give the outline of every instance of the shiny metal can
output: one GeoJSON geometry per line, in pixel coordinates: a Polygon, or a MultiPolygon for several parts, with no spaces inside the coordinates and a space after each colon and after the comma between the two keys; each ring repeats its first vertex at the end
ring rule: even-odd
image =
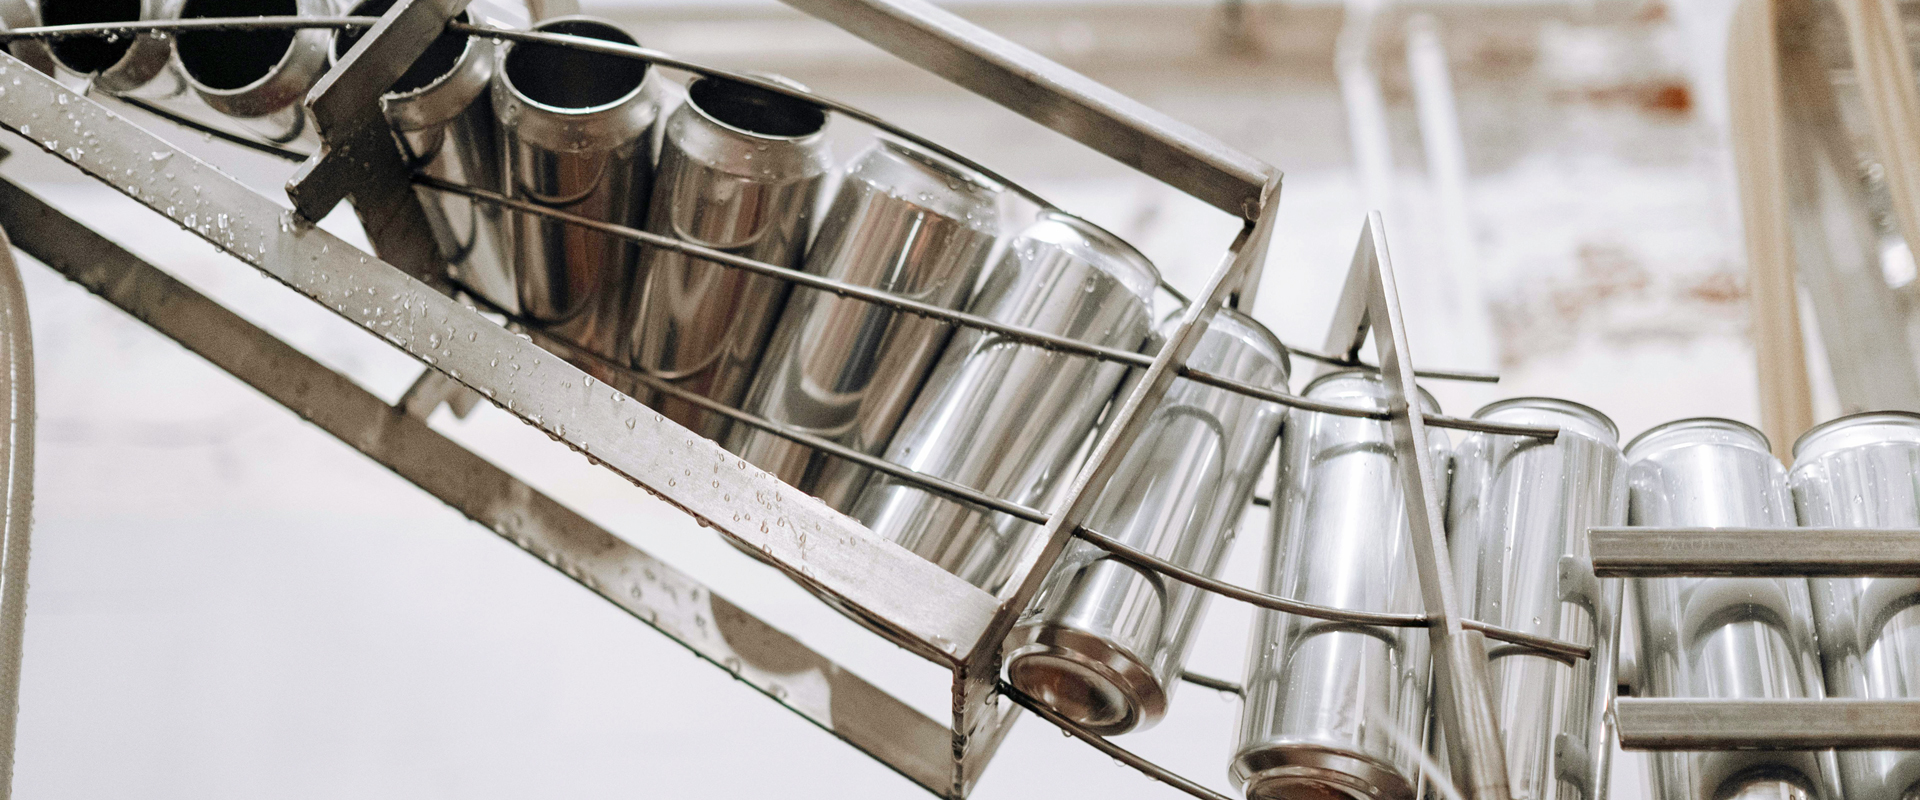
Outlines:
{"type": "MultiPolygon", "coordinates": [[[[1414,795],[1429,705],[1429,644],[1425,629],[1358,626],[1260,609],[1255,614],[1238,744],[1229,773],[1250,800],[1319,797],[1359,800],[1410,800],[1414,795]]],[[[1269,543],[1263,570],[1262,591],[1320,605],[1356,611],[1423,613],[1406,506],[1389,422],[1291,410],[1282,436],[1269,543]]],[[[1303,396],[1360,408],[1387,408],[1387,387],[1377,373],[1351,370],[1327,373],[1308,385],[1303,396]]],[[[1450,449],[1444,432],[1429,428],[1428,448],[1440,459],[1450,449]]],[[[1422,390],[1419,402],[1430,413],[1439,413],[1438,405],[1422,390]]]]}
{"type": "MultiPolygon", "coordinates": [[[[380,100],[409,165],[419,173],[453,183],[499,192],[503,188],[497,123],[490,103],[480,101],[493,80],[496,51],[492,40],[447,31],[442,33],[380,100]]],[[[500,207],[451,193],[420,187],[415,189],[451,278],[492,305],[515,315],[520,312],[509,256],[505,212],[500,207]]],[[[330,56],[336,63],[360,40],[361,29],[336,31],[330,56]]],[[[351,16],[380,16],[392,7],[397,0],[364,0],[348,11],[351,16]]],[[[462,10],[453,21],[468,23],[468,13],[462,10]]]]}
{"type": "MultiPolygon", "coordinates": [[[[90,77],[93,87],[112,95],[136,95],[152,97],[170,97],[184,92],[185,84],[172,66],[173,41],[171,37],[149,32],[130,36],[74,36],[53,40],[49,46],[54,61],[71,72],[90,77]]],[[[40,17],[43,25],[108,23],[159,20],[167,17],[166,0],[40,0],[40,17]]]]}
{"type": "MultiPolygon", "coordinates": [[[[318,28],[299,29],[186,31],[175,36],[174,59],[189,88],[212,108],[272,143],[287,143],[301,138],[312,129],[303,100],[327,68],[330,30],[318,28]]],[[[177,15],[181,19],[287,15],[324,16],[336,10],[331,0],[178,0],[177,15]]]]}
{"type": "MultiPolygon", "coordinates": [[[[638,228],[642,225],[653,173],[653,137],[659,113],[653,68],[644,61],[550,44],[503,43],[490,96],[500,133],[505,194],[516,199],[598,221],[638,228]]],[[[509,214],[513,269],[521,315],[546,327],[550,335],[608,359],[618,357],[620,326],[632,294],[635,248],[624,238],[530,213],[509,214]]],[[[564,16],[543,21],[532,30],[634,45],[636,40],[610,23],[590,17],[564,16]]]]}
{"type": "MultiPolygon", "coordinates": [[[[854,162],[841,182],[806,258],[805,271],[949,308],[963,308],[991,255],[998,232],[998,184],[905,142],[883,137],[854,162]]],[[[881,455],[955,328],[949,323],[799,286],[790,297],[742,408],[748,412],[875,456],[881,455]]],[[[732,430],[727,449],[841,511],[849,508],[870,476],[866,468],[744,424],[732,430]]]]}
{"type": "MultiPolygon", "coordinates": [[[[885,452],[886,460],[1020,504],[1036,505],[1075,471],[1084,442],[1129,369],[1122,365],[1047,350],[970,327],[955,334],[885,452]]],[[[1050,211],[1012,240],[980,295],[969,304],[969,312],[1001,322],[1131,351],[1142,347],[1152,333],[1152,297],[1159,280],[1157,269],[1134,249],[1104,230],[1062,212],[1050,211]]],[[[991,593],[1005,583],[1023,544],[1040,529],[1030,523],[956,501],[890,476],[874,475],[849,514],[876,532],[991,593]]]]}
{"type": "MultiPolygon", "coordinates": [[[[1639,629],[1638,662],[1645,693],[1651,696],[1730,699],[1819,698],[1823,695],[1807,579],[1778,578],[1678,578],[1636,578],[1633,583],[1639,629]]],[[[1663,527],[1792,527],[1795,518],[1783,468],[1771,454],[1765,435],[1745,424],[1723,419],[1688,419],[1659,425],[1627,444],[1631,525],[1663,527]]],[[[1749,752],[1661,753],[1652,756],[1653,780],[1657,800],[1694,800],[1739,795],[1790,798],[1835,798],[1833,752],[1749,752]]]]}
{"type": "MultiPolygon", "coordinates": [[[[667,120],[647,229],[684,241],[783,267],[800,265],[821,185],[832,164],[825,136],[827,113],[814,104],[732,80],[702,76],[688,84],[686,101],[667,120]]],[[[628,354],[635,368],[728,407],[739,408],[792,286],[789,282],[667,250],[642,246],[635,320],[626,330],[628,354]]],[[[636,397],[676,422],[708,438],[723,438],[730,419],[681,400],[636,387],[636,397]]]]}
{"type": "MultiPolygon", "coordinates": [[[[1062,555],[1006,644],[1009,682],[1075,722],[1105,736],[1151,727],[1164,717],[1209,596],[1205,591],[1129,565],[1084,542],[1074,542],[1062,555]]],[[[1213,576],[1222,567],[1236,528],[1272,451],[1285,412],[1281,405],[1177,378],[1100,496],[1086,527],[1187,569],[1213,576]]],[[[1285,385],[1290,371],[1286,350],[1266,328],[1241,313],[1220,310],[1186,363],[1197,369],[1261,386],[1285,385]]]]}
{"type": "Polygon", "coordinates": [[[1596,410],[1570,401],[1545,398],[1517,398],[1489,404],[1474,415],[1479,420],[1560,428],[1561,434],[1551,443],[1528,437],[1479,433],[1467,436],[1457,448],[1448,523],[1449,546],[1464,613],[1475,619],[1538,636],[1595,644],[1592,657],[1570,665],[1501,643],[1488,642],[1491,689],[1515,798],[1531,800],[1598,800],[1613,746],[1604,723],[1615,680],[1613,666],[1621,583],[1597,581],[1589,559],[1588,527],[1624,525],[1627,519],[1626,466],[1613,422],[1596,410]]]}
{"type": "MultiPolygon", "coordinates": [[[[1867,412],[1835,419],[1806,432],[1794,445],[1795,462],[1788,479],[1800,522],[1804,526],[1920,529],[1920,415],[1904,412],[1867,412]]],[[[1884,699],[1920,699],[1920,578],[1846,578],[1811,580],[1812,601],[1828,696],[1839,698],[1884,699]]],[[[1920,795],[1920,751],[1844,751],[1837,753],[1841,783],[1847,800],[1902,800],[1920,795]]]]}

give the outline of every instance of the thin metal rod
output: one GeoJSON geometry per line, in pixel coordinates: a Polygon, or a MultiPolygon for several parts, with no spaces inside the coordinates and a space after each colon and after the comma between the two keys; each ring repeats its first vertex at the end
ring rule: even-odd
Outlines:
{"type": "MultiPolygon", "coordinates": [[[[1421,614],[1356,611],[1327,607],[1255,591],[1188,570],[1139,550],[1098,532],[1080,526],[1073,531],[1075,536],[1129,564],[1163,574],[1170,578],[1216,594],[1264,608],[1340,623],[1389,627],[1429,627],[1429,618],[1421,614]]],[[[1462,628],[1478,631],[1489,638],[1538,652],[1546,657],[1581,659],[1591,658],[1591,647],[1525,633],[1470,619],[1462,619],[1462,628]]]]}
{"type": "Polygon", "coordinates": [[[1618,698],[1616,709],[1621,746],[1629,750],[1816,750],[1821,749],[1920,750],[1920,699],[1742,699],[1618,698]]]}
{"type": "Polygon", "coordinates": [[[1155,781],[1161,782],[1201,800],[1234,800],[1228,797],[1212,791],[1125,749],[1061,716],[1045,705],[1003,682],[997,687],[1000,693],[1069,734],[1122,763],[1139,771],[1155,781]]]}
{"type": "Polygon", "coordinates": [[[310,154],[283,148],[189,118],[138,98],[127,96],[113,96],[113,99],[131,106],[185,128],[220,139],[226,142],[253,150],[257,152],[295,162],[303,162],[309,158],[310,154]]]}
{"type": "Polygon", "coordinates": [[[116,22],[24,27],[0,31],[0,43],[24,39],[54,39],[85,35],[139,34],[152,32],[171,33],[187,31],[234,30],[330,29],[341,30],[371,27],[379,21],[379,17],[361,16],[303,16],[277,15],[273,16],[214,17],[183,19],[162,19],[116,22]]]}
{"type": "MultiPolygon", "coordinates": [[[[1150,366],[1153,358],[1140,353],[1089,343],[1028,328],[1004,324],[991,319],[867,287],[762,262],[631,227],[600,221],[523,201],[485,189],[458,184],[425,175],[415,175],[415,185],[480,200],[525,213],[550,218],[646,244],[839,295],[984,330],[1047,349],[1143,368],[1150,366]]],[[[1181,366],[1176,374],[1195,381],[1307,411],[1378,420],[1390,419],[1388,412],[1320,402],[1181,366]]],[[[1426,415],[1434,426],[1489,433],[1531,436],[1551,441],[1559,433],[1557,428],[1494,423],[1435,415],[1426,415]]]]}
{"type": "Polygon", "coordinates": [[[1202,687],[1239,696],[1244,696],[1245,690],[1243,686],[1237,683],[1223,679],[1183,670],[1179,676],[1181,680],[1202,687]]]}
{"type": "Polygon", "coordinates": [[[0,441],[0,491],[6,492],[0,515],[0,800],[11,797],[26,613],[34,473],[35,415],[34,369],[26,293],[5,232],[0,230],[0,402],[5,402],[4,439],[0,441]]]}

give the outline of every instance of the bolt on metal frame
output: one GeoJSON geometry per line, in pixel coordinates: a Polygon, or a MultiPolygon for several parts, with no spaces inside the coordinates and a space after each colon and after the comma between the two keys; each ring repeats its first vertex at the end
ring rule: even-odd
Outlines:
{"type": "MultiPolygon", "coordinates": [[[[443,26],[483,36],[575,46],[753,84],[843,113],[992,173],[960,155],[849,106],[763,79],[685,62],[655,51],[594,40],[448,24],[464,0],[402,0],[381,17],[261,18],[19,29],[0,38],[153,30],[295,27],[372,28],[308,97],[326,145],[302,167],[289,189],[293,213],[111,111],[4,55],[0,67],[24,80],[0,99],[0,123],[421,360],[430,368],[395,409],[11,184],[0,182],[0,226],[21,231],[20,247],[214,362],[782,703],[940,796],[965,797],[1019,710],[1034,703],[998,680],[1001,641],[1067,542],[1076,537],[1149,569],[1256,605],[1338,621],[1432,628],[1441,720],[1467,797],[1503,800],[1509,795],[1485,677],[1484,637],[1508,641],[1553,658],[1584,658],[1591,649],[1461,619],[1453,601],[1433,463],[1420,442],[1426,425],[1552,439],[1557,430],[1413,413],[1406,397],[1416,376],[1484,380],[1488,375],[1413,370],[1380,218],[1367,219],[1325,352],[1289,349],[1330,366],[1367,366],[1358,357],[1371,328],[1391,399],[1385,412],[1304,401],[1280,387],[1251,386],[1190,369],[1183,364],[1219,308],[1250,303],[1278,207],[1279,173],[1207,136],[918,0],[792,0],[800,7],[1244,220],[1217,273],[1156,356],[1113,351],[614,226],[522,205],[480,190],[415,179],[435,190],[455,191],[825,290],[1145,370],[1057,509],[1032,510],[872,459],[872,465],[956,499],[1012,513],[1046,529],[1021,555],[1018,577],[995,597],[961,581],[643,407],[453,296],[404,221],[369,233],[381,258],[372,258],[306,222],[350,197],[365,219],[412,188],[376,148],[368,109],[422,46],[391,42],[443,26]],[[1383,614],[1317,607],[1232,586],[1173,567],[1081,526],[1095,499],[1169,384],[1180,376],[1310,412],[1386,420],[1396,433],[1427,614],[1383,614]],[[458,393],[457,383],[764,555],[795,580],[828,595],[891,640],[953,671],[952,725],[930,721],[426,427],[423,416],[458,393]],[[743,640],[820,666],[823,684],[783,686],[732,654],[743,640]],[[498,358],[529,367],[505,382],[488,363],[498,358]],[[673,480],[696,466],[701,480],[673,480]]],[[[1041,716],[1150,774],[1198,797],[1219,796],[1036,707],[1041,716]]],[[[805,436],[735,411],[736,418],[794,439],[805,436]]],[[[1187,675],[1196,683],[1231,690],[1229,681],[1187,675]]]]}

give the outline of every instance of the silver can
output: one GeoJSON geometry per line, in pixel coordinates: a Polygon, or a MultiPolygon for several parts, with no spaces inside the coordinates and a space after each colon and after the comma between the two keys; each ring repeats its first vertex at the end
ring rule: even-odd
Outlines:
{"type": "MultiPolygon", "coordinates": [[[[381,99],[386,118],[396,134],[409,165],[417,172],[446,181],[496,191],[503,189],[497,124],[490,103],[480,101],[494,78],[495,45],[491,40],[448,31],[441,34],[381,99]]],[[[499,206],[422,187],[415,189],[452,278],[493,305],[515,315],[521,312],[509,262],[505,213],[499,206]]],[[[330,51],[336,64],[361,38],[361,29],[337,31],[330,51]]],[[[348,11],[351,16],[382,16],[397,0],[364,0],[348,11]]],[[[453,21],[468,23],[468,13],[462,10],[453,21]]]]}
{"type": "MultiPolygon", "coordinates": [[[[1682,578],[1635,579],[1639,628],[1638,661],[1642,685],[1649,696],[1736,699],[1823,697],[1807,580],[1779,578],[1682,578]]],[[[1723,419],[1687,419],[1656,426],[1629,443],[1630,525],[1662,527],[1792,527],[1795,518],[1782,466],[1771,454],[1765,435],[1745,424],[1723,419]]],[[[1656,753],[1651,761],[1657,800],[1693,800],[1733,795],[1834,798],[1832,752],[1756,752],[1656,753]]]]}
{"type": "MultiPolygon", "coordinates": [[[[1006,658],[1008,679],[1018,688],[1092,731],[1111,736],[1150,727],[1165,715],[1209,595],[1189,585],[1139,570],[1084,542],[1075,542],[1063,555],[1008,640],[1006,658]]],[[[1218,573],[1278,435],[1284,411],[1279,405],[1178,378],[1109,482],[1088,519],[1088,528],[1180,566],[1211,576],[1218,573]]],[[[1198,369],[1261,386],[1286,385],[1289,359],[1280,341],[1250,317],[1221,309],[1186,363],[1198,369]]]]}
{"type": "MultiPolygon", "coordinates": [[[[506,195],[520,200],[602,222],[641,227],[653,172],[653,137],[658,111],[652,66],[639,60],[542,43],[507,43],[502,45],[490,98],[499,125],[506,195]]],[[[549,334],[605,358],[618,357],[620,324],[631,296],[635,249],[623,238],[534,214],[510,213],[513,269],[521,314],[547,327],[549,334]]],[[[610,23],[589,17],[567,16],[543,21],[533,30],[635,45],[634,39],[610,23]]]]}
{"type": "MultiPolygon", "coordinates": [[[[175,37],[174,58],[190,89],[211,107],[270,142],[288,143],[310,131],[304,100],[328,66],[328,45],[332,32],[318,28],[301,29],[236,31],[222,30],[181,32],[175,37]]],[[[334,11],[331,0],[181,0],[176,12],[181,19],[287,15],[324,16],[334,11]]]]}
{"type": "MultiPolygon", "coordinates": [[[[950,308],[963,308],[988,261],[998,233],[997,201],[1001,186],[905,142],[882,138],[850,166],[806,256],[805,271],[950,308]]],[[[883,452],[954,329],[948,323],[800,286],[791,295],[744,405],[746,411],[878,457],[883,452]]],[[[728,441],[729,450],[844,512],[870,477],[866,468],[755,428],[736,425],[728,441]]]]}
{"type": "Polygon", "coordinates": [[[1609,580],[1603,589],[1589,562],[1588,527],[1625,525],[1627,517],[1626,467],[1614,424],[1600,412],[1580,404],[1548,398],[1519,398],[1492,403],[1474,414],[1479,420],[1560,428],[1561,433],[1553,443],[1526,437],[1477,433],[1464,438],[1457,451],[1448,524],[1450,549],[1464,613],[1472,618],[1531,634],[1596,645],[1592,657],[1572,665],[1505,645],[1489,642],[1491,688],[1515,798],[1538,800],[1596,799],[1610,761],[1612,745],[1603,724],[1615,680],[1613,665],[1621,582],[1609,580]],[[1560,764],[1556,751],[1585,756],[1560,764]]]}
{"type": "MultiPolygon", "coordinates": [[[[1796,442],[1789,483],[1802,526],[1920,529],[1920,415],[1904,412],[1870,412],[1838,418],[1812,429],[1796,442]]],[[[1920,579],[1904,578],[1812,579],[1811,592],[1828,696],[1842,698],[1883,699],[1920,699],[1920,579]]],[[[1920,794],[1920,751],[1842,751],[1837,754],[1841,783],[1847,800],[1902,800],[1920,794]]]]}
{"type": "MultiPolygon", "coordinates": [[[[1255,614],[1238,745],[1229,774],[1250,800],[1308,797],[1343,797],[1358,800],[1409,800],[1414,796],[1428,708],[1429,637],[1422,628],[1367,628],[1260,609],[1255,614]]],[[[1382,612],[1424,612],[1391,429],[1388,422],[1292,410],[1283,433],[1262,586],[1264,592],[1340,609],[1382,612]]],[[[1362,408],[1387,408],[1387,387],[1376,372],[1335,371],[1310,382],[1303,394],[1308,398],[1362,408]]],[[[1428,446],[1438,460],[1447,454],[1445,433],[1430,428],[1428,446]]],[[[1422,390],[1419,402],[1429,413],[1439,413],[1438,405],[1422,390]]]]}
{"type": "MultiPolygon", "coordinates": [[[[1017,503],[1036,505],[1075,470],[1084,441],[1127,372],[1126,366],[1047,350],[970,327],[954,335],[886,451],[886,460],[1017,503]]],[[[1146,258],[1107,231],[1060,212],[1048,212],[1010,242],[987,287],[968,305],[971,314],[1105,346],[1134,350],[1146,343],[1152,330],[1152,299],[1159,273],[1146,258]]],[[[1007,580],[1021,546],[1040,529],[1032,524],[958,502],[890,476],[874,475],[849,514],[876,532],[991,593],[1007,580]]]]}
{"type": "MultiPolygon", "coordinates": [[[[9,53],[37,71],[52,75],[56,73],[56,66],[45,39],[23,38],[12,42],[5,47],[9,53]]],[[[37,27],[41,25],[37,0],[0,0],[0,31],[31,27],[37,27]]]]}
{"type": "MultiPolygon", "coordinates": [[[[689,83],[686,102],[668,118],[649,215],[649,231],[782,267],[800,265],[820,187],[832,164],[824,132],[829,117],[819,106],[743,83],[704,76],[689,83]]],[[[729,407],[739,407],[791,288],[789,282],[663,249],[642,247],[636,319],[626,332],[628,351],[634,367],[729,407]]],[[[640,389],[635,396],[670,419],[710,439],[723,437],[730,420],[679,399],[640,389]]]]}
{"type": "MultiPolygon", "coordinates": [[[[65,69],[91,78],[93,87],[110,94],[166,97],[179,94],[185,86],[172,67],[173,41],[171,37],[149,32],[131,36],[74,36],[53,40],[49,46],[54,60],[65,69]]],[[[40,0],[41,24],[54,25],[129,22],[166,18],[166,0],[40,0]]]]}

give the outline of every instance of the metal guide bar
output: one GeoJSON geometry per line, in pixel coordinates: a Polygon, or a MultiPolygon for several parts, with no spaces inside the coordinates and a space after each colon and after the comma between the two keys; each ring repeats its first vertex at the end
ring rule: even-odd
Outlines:
{"type": "Polygon", "coordinates": [[[1754,576],[1872,577],[1920,577],[1920,529],[1785,528],[1781,529],[1596,527],[1589,530],[1590,549],[1596,574],[1601,577],[1754,576]]]}
{"type": "MultiPolygon", "coordinates": [[[[743,257],[660,234],[556,210],[480,188],[456,184],[428,176],[416,175],[414,181],[417,185],[486,202],[519,212],[558,220],[658,248],[695,256],[710,262],[784,280],[798,285],[987,331],[1042,348],[1140,368],[1150,367],[1154,358],[1141,353],[1089,343],[1025,327],[1006,324],[988,318],[867,287],[743,257]]],[[[1179,377],[1306,411],[1380,420],[1390,419],[1389,412],[1351,407],[1305,399],[1280,389],[1265,388],[1181,365],[1175,368],[1179,377]]],[[[1440,427],[1496,434],[1530,436],[1550,441],[1558,435],[1558,428],[1483,421],[1427,413],[1428,424],[1440,427]]],[[[1366,368],[1356,362],[1339,362],[1357,368],[1366,368]]]]}
{"type": "Polygon", "coordinates": [[[422,420],[392,406],[8,181],[0,180],[0,226],[14,232],[20,249],[265,394],[577,582],[805,718],[930,790],[943,791],[948,773],[947,729],[710,591],[695,580],[611,534],[431,428],[422,420]]]}
{"type": "Polygon", "coordinates": [[[1777,699],[1726,700],[1622,697],[1615,704],[1621,746],[1626,749],[1702,751],[1709,750],[1815,750],[1819,749],[1920,750],[1920,699],[1825,699],[1821,700],[1777,699]]]}
{"type": "Polygon", "coordinates": [[[864,614],[891,622],[894,639],[923,657],[949,664],[965,659],[996,611],[993,598],[669,421],[475,312],[321,230],[303,225],[272,200],[8,56],[0,56],[0,73],[20,78],[0,100],[0,125],[15,131],[464,384],[527,421],[762,553],[783,570],[864,614]]]}

